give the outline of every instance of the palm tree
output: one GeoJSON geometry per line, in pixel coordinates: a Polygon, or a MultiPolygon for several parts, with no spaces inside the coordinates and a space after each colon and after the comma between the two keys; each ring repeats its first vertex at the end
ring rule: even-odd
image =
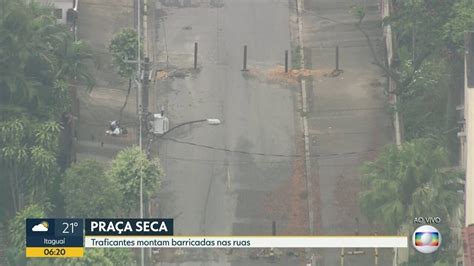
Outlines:
{"type": "Polygon", "coordinates": [[[0,183],[9,185],[11,198],[8,202],[14,211],[21,210],[25,202],[47,191],[48,185],[58,173],[57,159],[58,155],[58,139],[61,129],[57,122],[62,113],[69,109],[70,89],[75,90],[75,86],[71,86],[71,81],[76,80],[84,82],[90,90],[93,85],[93,79],[88,69],[88,63],[93,57],[83,42],[73,42],[72,35],[66,27],[58,24],[49,9],[41,7],[33,1],[4,0],[1,7],[0,28],[0,108],[1,112],[0,125],[0,183]]]}
{"type": "Polygon", "coordinates": [[[7,1],[9,9],[5,10],[1,20],[0,29],[0,87],[2,98],[11,101],[19,101],[19,99],[23,99],[27,101],[31,100],[36,93],[34,90],[33,85],[24,74],[24,69],[26,65],[27,58],[32,54],[25,40],[32,33],[29,26],[31,19],[26,10],[22,8],[22,3],[11,3],[14,1],[7,1]]]}
{"type": "Polygon", "coordinates": [[[62,41],[56,54],[57,58],[55,73],[55,78],[58,79],[72,80],[82,82],[85,84],[88,90],[92,89],[95,84],[95,80],[90,70],[90,66],[94,61],[94,57],[90,47],[86,45],[83,41],[74,41],[71,35],[69,33],[62,41]]]}
{"type": "Polygon", "coordinates": [[[450,167],[447,151],[430,139],[417,139],[406,143],[399,147],[390,144],[382,151],[378,159],[372,162],[368,162],[363,166],[361,179],[364,189],[360,195],[360,202],[361,208],[368,218],[385,226],[386,230],[391,233],[398,232],[401,226],[416,217],[423,216],[439,216],[444,220],[449,220],[453,213],[462,202],[462,196],[458,191],[462,190],[461,182],[461,174],[456,170],[450,167]]]}
{"type": "Polygon", "coordinates": [[[57,23],[55,18],[51,14],[50,10],[38,6],[35,2],[27,3],[20,1],[6,0],[8,4],[3,16],[0,20],[0,88],[1,104],[12,104],[22,106],[34,113],[39,109],[47,109],[50,100],[56,92],[56,83],[60,80],[69,81],[76,80],[84,82],[89,90],[95,84],[92,74],[88,70],[89,66],[88,61],[92,61],[93,55],[83,42],[74,42],[72,35],[66,27],[57,23]]]}
{"type": "Polygon", "coordinates": [[[2,170],[0,174],[0,179],[2,184],[6,184],[10,187],[12,210],[14,212],[21,210],[26,203],[31,203],[39,199],[45,199],[50,190],[49,187],[53,177],[58,174],[58,167],[56,158],[58,146],[58,140],[60,128],[59,124],[54,121],[40,121],[24,117],[0,122],[0,167],[2,170]]]}

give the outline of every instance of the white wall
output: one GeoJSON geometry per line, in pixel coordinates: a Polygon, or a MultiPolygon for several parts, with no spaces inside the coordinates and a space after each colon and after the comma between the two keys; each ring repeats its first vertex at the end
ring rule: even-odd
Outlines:
{"type": "MultiPolygon", "coordinates": [[[[465,205],[466,227],[474,223],[474,88],[468,88],[467,84],[467,80],[465,79],[465,104],[464,106],[465,116],[466,150],[466,170],[465,201],[466,207],[465,205]]],[[[467,73],[465,73],[465,77],[467,77],[467,73]]],[[[466,65],[466,59],[465,62],[466,65]]]]}
{"type": "Polygon", "coordinates": [[[55,7],[54,8],[63,10],[62,11],[62,18],[57,20],[61,23],[67,24],[66,23],[67,12],[70,8],[71,10],[74,6],[74,1],[72,0],[40,0],[39,2],[47,5],[51,5],[55,7]]]}

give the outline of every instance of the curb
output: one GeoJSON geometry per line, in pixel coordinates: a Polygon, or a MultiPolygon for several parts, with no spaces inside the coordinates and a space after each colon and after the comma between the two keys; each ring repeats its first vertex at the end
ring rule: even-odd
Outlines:
{"type": "MultiPolygon", "coordinates": [[[[301,118],[302,122],[302,126],[304,141],[304,150],[305,174],[306,184],[308,196],[307,196],[309,227],[309,231],[310,235],[315,235],[314,224],[314,208],[313,199],[314,197],[312,180],[311,175],[311,164],[310,157],[311,159],[309,136],[308,123],[306,114],[308,113],[307,100],[306,82],[304,79],[300,79],[301,97],[301,105],[303,114],[301,118]]],[[[305,66],[304,46],[303,37],[303,24],[301,15],[303,10],[304,0],[296,0],[297,7],[296,11],[298,27],[298,36],[297,41],[300,48],[301,54],[301,67],[304,68],[305,66]]],[[[307,254],[310,255],[309,262],[311,262],[306,265],[315,265],[316,258],[314,253],[307,249],[307,254]]]]}

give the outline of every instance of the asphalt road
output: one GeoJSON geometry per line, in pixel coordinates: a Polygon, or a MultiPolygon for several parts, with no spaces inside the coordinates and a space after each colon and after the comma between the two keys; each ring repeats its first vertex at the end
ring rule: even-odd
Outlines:
{"type": "MultiPolygon", "coordinates": [[[[175,217],[175,233],[181,235],[271,235],[271,221],[276,220],[278,233],[288,229],[288,217],[281,213],[287,212],[269,207],[280,191],[289,190],[294,164],[292,157],[274,156],[269,154],[290,155],[296,154],[297,123],[295,117],[295,87],[289,84],[268,82],[262,74],[252,75],[275,67],[283,63],[284,51],[290,48],[288,0],[241,0],[215,1],[164,1],[157,2],[156,36],[159,67],[166,69],[171,77],[159,80],[155,84],[157,91],[156,107],[164,107],[172,126],[183,122],[205,118],[218,118],[223,121],[223,125],[213,126],[204,124],[185,126],[167,136],[182,141],[210,146],[214,149],[164,140],[158,142],[159,157],[167,174],[163,179],[160,201],[160,216],[175,217]],[[243,45],[248,45],[248,66],[250,73],[242,72],[243,45]],[[194,42],[199,44],[198,71],[192,71],[194,42]],[[221,149],[267,154],[261,155],[222,151],[221,149]]],[[[238,251],[230,255],[222,251],[188,251],[181,256],[175,255],[173,259],[160,265],[171,263],[186,263],[181,265],[265,265],[265,259],[248,260],[249,254],[257,251],[238,251]]],[[[284,256],[279,259],[280,265],[296,265],[298,258],[290,259],[284,256]]],[[[285,201],[283,193],[279,199],[285,201]]]]}
{"type": "MultiPolygon", "coordinates": [[[[382,54],[381,39],[383,35],[381,31],[381,18],[377,0],[305,0],[305,11],[303,15],[303,35],[307,67],[330,71],[335,68],[335,46],[339,46],[339,65],[343,72],[338,77],[315,77],[308,83],[310,113],[308,117],[311,145],[311,154],[321,156],[312,160],[314,174],[318,180],[318,206],[317,210],[319,223],[318,232],[322,234],[337,235],[346,235],[384,233],[381,227],[371,226],[359,209],[358,198],[361,187],[359,180],[361,166],[365,161],[374,159],[384,144],[388,143],[392,134],[391,119],[385,108],[384,79],[380,70],[374,65],[367,41],[364,36],[355,26],[356,18],[350,11],[352,6],[356,4],[366,7],[366,15],[361,27],[369,34],[375,48],[382,54]]],[[[363,255],[345,255],[344,266],[361,266],[374,265],[375,249],[365,249],[363,255]]],[[[320,265],[330,266],[341,264],[341,249],[323,249],[321,253],[320,265]]],[[[379,249],[379,265],[391,265],[391,249],[379,249]]],[[[345,252],[352,250],[346,248],[345,252]]]]}

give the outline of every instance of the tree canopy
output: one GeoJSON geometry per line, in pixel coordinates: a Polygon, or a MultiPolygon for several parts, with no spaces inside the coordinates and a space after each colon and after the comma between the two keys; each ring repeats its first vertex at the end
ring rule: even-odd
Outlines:
{"type": "Polygon", "coordinates": [[[10,189],[10,194],[8,198],[4,194],[3,197],[13,205],[4,207],[11,207],[14,212],[21,210],[26,204],[41,201],[47,201],[50,184],[59,173],[59,168],[56,157],[58,150],[58,140],[60,129],[60,125],[56,122],[52,121],[42,122],[36,119],[29,119],[26,116],[7,121],[0,121],[0,165],[2,169],[0,172],[0,179],[3,184],[8,184],[10,189]]]}
{"type": "Polygon", "coordinates": [[[458,192],[461,188],[461,173],[451,168],[446,150],[430,139],[419,139],[403,143],[400,148],[395,145],[387,145],[375,161],[365,163],[362,170],[362,182],[365,189],[361,194],[360,200],[362,209],[368,217],[385,225],[391,233],[396,233],[402,224],[413,217],[426,216],[435,213],[446,218],[451,217],[452,213],[462,200],[462,195],[458,192]]]}
{"type": "Polygon", "coordinates": [[[31,204],[46,204],[54,193],[52,185],[61,175],[58,160],[60,147],[59,142],[65,125],[63,119],[71,108],[71,92],[76,86],[83,85],[90,90],[95,83],[90,70],[93,60],[93,55],[88,47],[82,42],[74,40],[72,33],[66,26],[58,23],[51,8],[41,5],[35,1],[17,0],[3,0],[0,6],[0,166],[0,181],[3,185],[0,189],[0,204],[4,214],[4,219],[8,219],[31,204]]]}
{"type": "MultiPolygon", "coordinates": [[[[12,265],[26,265],[26,258],[25,249],[26,239],[25,220],[28,218],[44,218],[45,214],[46,208],[37,204],[32,204],[27,207],[21,211],[17,213],[10,223],[8,229],[9,243],[7,253],[7,258],[8,262],[12,265]]],[[[30,259],[29,262],[41,262],[41,259],[30,259]]]]}
{"type": "MultiPolygon", "coordinates": [[[[403,143],[400,147],[393,145],[387,145],[374,162],[366,162],[362,168],[361,181],[363,185],[359,200],[362,212],[374,223],[381,224],[388,233],[398,233],[404,224],[410,232],[403,232],[409,234],[412,230],[410,221],[417,217],[439,216],[443,222],[438,228],[444,232],[443,237],[444,244],[450,242],[449,226],[453,223],[457,224],[454,219],[459,219],[458,213],[463,199],[462,173],[451,167],[447,151],[433,139],[418,139],[403,143]]],[[[416,265],[429,265],[419,257],[424,263],[416,265]]],[[[446,249],[451,246],[443,245],[446,249]]]]}
{"type": "Polygon", "coordinates": [[[110,176],[105,174],[105,166],[98,162],[93,160],[86,160],[75,164],[66,170],[64,179],[61,185],[61,192],[63,195],[65,203],[65,209],[67,217],[76,217],[80,218],[97,217],[106,217],[110,218],[120,216],[120,211],[122,199],[121,195],[117,188],[115,181],[110,176]]]}
{"type": "MultiPolygon", "coordinates": [[[[136,74],[137,68],[137,63],[136,63],[138,52],[138,35],[135,29],[129,28],[124,28],[114,36],[109,45],[109,50],[112,54],[113,64],[118,68],[118,74],[124,78],[130,79],[136,74]]],[[[144,49],[140,49],[141,52],[144,49]]]]}
{"type": "MultiPolygon", "coordinates": [[[[137,74],[137,70],[138,62],[133,61],[137,61],[138,51],[139,53],[138,35],[135,29],[129,28],[124,28],[114,36],[110,43],[109,48],[110,53],[111,51],[114,66],[117,68],[117,73],[123,78],[128,79],[128,88],[126,98],[123,105],[120,110],[119,121],[122,117],[123,111],[127,104],[131,90],[132,84],[132,77],[137,74]]],[[[140,53],[143,57],[143,50],[140,45],[140,53]]]]}
{"type": "Polygon", "coordinates": [[[0,19],[0,107],[12,110],[23,110],[33,115],[47,118],[52,117],[58,117],[61,113],[48,112],[51,106],[62,105],[67,108],[67,101],[57,101],[66,98],[63,84],[69,84],[74,80],[85,81],[89,89],[93,86],[94,81],[87,65],[92,58],[90,50],[81,42],[74,42],[72,34],[64,25],[58,24],[50,9],[41,6],[33,1],[21,1],[5,0],[2,10],[3,15],[0,19]]]}
{"type": "Polygon", "coordinates": [[[390,16],[383,23],[391,25],[394,36],[394,51],[396,60],[393,68],[398,77],[397,83],[398,87],[396,92],[399,96],[397,109],[402,117],[404,131],[407,140],[423,137],[434,137],[439,139],[455,158],[457,153],[457,146],[455,108],[463,87],[463,74],[462,67],[464,44],[464,32],[474,29],[474,3],[468,0],[430,1],[418,0],[402,1],[392,0],[393,9],[390,16]]]}
{"type": "Polygon", "coordinates": [[[139,208],[140,182],[140,177],[142,177],[143,185],[144,198],[150,196],[159,189],[160,182],[160,178],[162,175],[162,170],[159,162],[157,158],[152,161],[148,160],[146,154],[137,147],[132,147],[121,151],[116,157],[107,173],[115,182],[124,199],[122,208],[128,211],[139,208]]]}

